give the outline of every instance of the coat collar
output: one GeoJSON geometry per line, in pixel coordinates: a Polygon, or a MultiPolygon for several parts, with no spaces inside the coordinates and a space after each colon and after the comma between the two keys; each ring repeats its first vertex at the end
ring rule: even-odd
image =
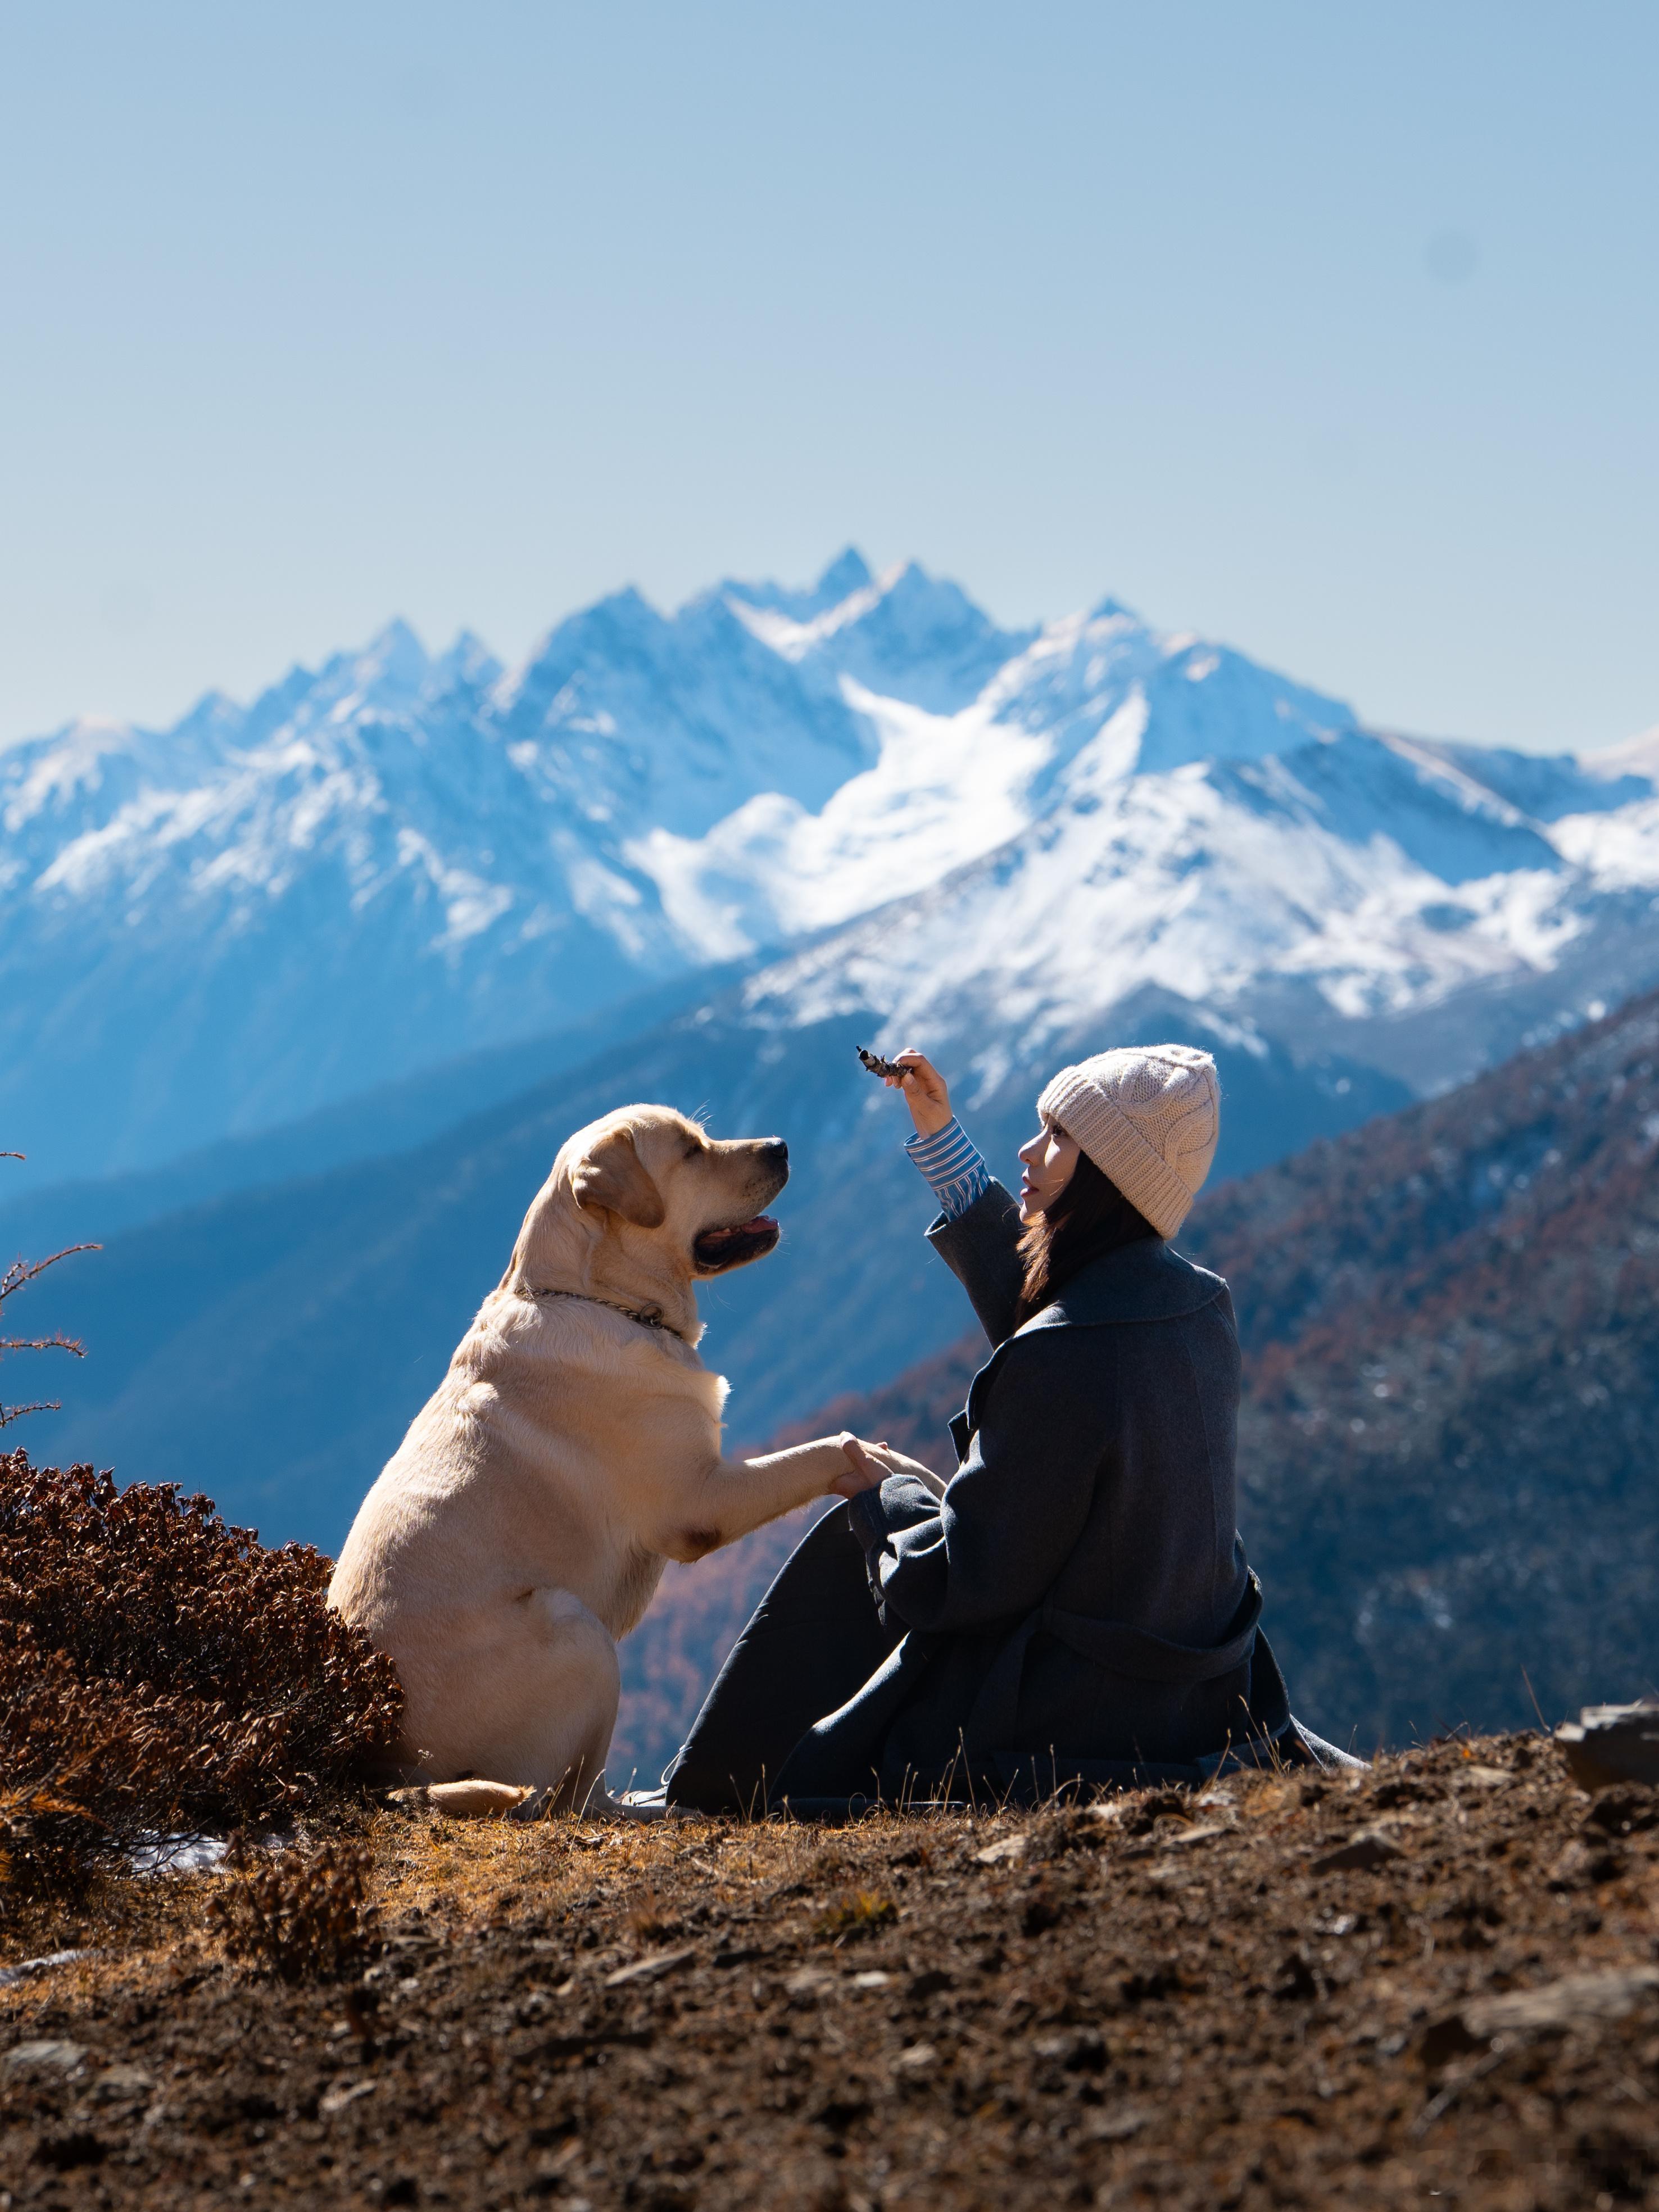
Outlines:
{"type": "Polygon", "coordinates": [[[972,1380],[965,1410],[953,1418],[950,1427],[960,1461],[965,1457],[988,1389],[1013,1346],[1024,1337],[1044,1329],[1166,1321],[1202,1310],[1226,1291],[1224,1279],[1185,1259],[1160,1240],[1147,1239],[1119,1249],[1091,1264],[1069,1282],[1057,1297],[997,1347],[972,1380]]]}
{"type": "Polygon", "coordinates": [[[1165,1321],[1195,1312],[1216,1299],[1226,1288],[1222,1278],[1193,1263],[1158,1238],[1145,1238],[1105,1255],[1085,1267],[1016,1334],[1021,1336],[1042,1328],[1165,1321]]]}

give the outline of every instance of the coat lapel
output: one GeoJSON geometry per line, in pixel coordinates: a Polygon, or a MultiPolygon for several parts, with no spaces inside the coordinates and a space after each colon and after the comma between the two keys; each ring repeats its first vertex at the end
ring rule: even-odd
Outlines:
{"type": "Polygon", "coordinates": [[[1055,1298],[999,1346],[972,1380],[964,1411],[953,1418],[949,1425],[960,1466],[966,1458],[969,1443],[980,1424],[985,1397],[1011,1346],[1023,1336],[1042,1329],[1164,1321],[1197,1311],[1225,1291],[1224,1279],[1180,1255],[1161,1239],[1145,1238],[1109,1253],[1085,1268],[1055,1298]]]}

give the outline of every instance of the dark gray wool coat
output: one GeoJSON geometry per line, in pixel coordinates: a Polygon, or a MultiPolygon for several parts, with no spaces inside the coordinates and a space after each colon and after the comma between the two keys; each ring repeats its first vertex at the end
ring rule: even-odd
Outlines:
{"type": "Polygon", "coordinates": [[[916,1477],[894,1476],[852,1501],[848,1515],[894,1648],[849,1701],[806,1730],[775,1782],[776,1793],[798,1798],[935,1790],[951,1782],[1042,1794],[1060,1783],[1197,1778],[1244,1741],[1282,1735],[1291,1727],[1282,1681],[1256,1626],[1261,1596],[1236,1530],[1235,1449],[1241,1358],[1227,1284],[1151,1237],[1090,1263],[1037,1315],[1017,1330],[1018,1212],[995,1182],[963,1216],[933,1224],[929,1239],[963,1282],[994,1349],[953,1425],[961,1464],[941,1503],[916,1477]]]}

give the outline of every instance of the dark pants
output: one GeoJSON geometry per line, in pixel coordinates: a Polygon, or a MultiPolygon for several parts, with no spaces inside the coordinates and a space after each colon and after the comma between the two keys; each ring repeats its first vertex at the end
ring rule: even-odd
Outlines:
{"type": "Polygon", "coordinates": [[[814,1723],[852,1698],[887,1657],[905,1632],[902,1626],[884,1626],[869,1586],[863,1550],[853,1534],[845,1509],[837,1507],[814,1525],[780,1571],[724,1664],[665,1778],[667,1802],[698,1810],[760,1814],[767,1807],[769,1790],[797,1742],[814,1723]]]}
{"type": "MultiPolygon", "coordinates": [[[[869,1585],[864,1556],[843,1509],[836,1509],[816,1523],[779,1571],[709,1690],[685,1743],[665,1775],[666,1802],[704,1812],[763,1815],[790,1753],[813,1726],[850,1700],[879,1668],[906,1633],[902,1624],[884,1626],[869,1585]]],[[[1270,1763],[1315,1764],[1331,1770],[1364,1765],[1291,1719],[1264,1754],[1270,1763]]],[[[1207,1768],[1130,1768],[1109,1786],[1133,1787],[1150,1779],[1203,1780],[1207,1768]]],[[[1049,1761],[1040,1759],[1033,1789],[1040,1798],[1049,1761]]],[[[1243,1765],[1255,1764],[1255,1753],[1242,1745],[1236,1757],[1243,1765]]]]}

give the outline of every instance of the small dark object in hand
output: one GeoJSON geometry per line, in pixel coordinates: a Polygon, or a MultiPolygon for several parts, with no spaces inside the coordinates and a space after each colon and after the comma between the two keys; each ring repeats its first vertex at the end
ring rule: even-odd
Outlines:
{"type": "Polygon", "coordinates": [[[858,1056],[863,1066],[872,1074],[882,1079],[895,1078],[902,1081],[911,1071],[903,1066],[882,1058],[861,1046],[857,1048],[858,1056]]]}

